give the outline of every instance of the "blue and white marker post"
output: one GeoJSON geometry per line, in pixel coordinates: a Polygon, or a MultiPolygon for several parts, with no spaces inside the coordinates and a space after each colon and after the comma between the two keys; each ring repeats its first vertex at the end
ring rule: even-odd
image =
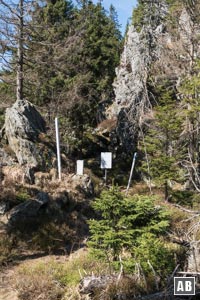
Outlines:
{"type": "Polygon", "coordinates": [[[105,185],[107,182],[107,169],[111,169],[112,167],[112,153],[110,152],[101,152],[101,169],[104,169],[105,171],[105,175],[104,179],[105,181],[105,185]]]}
{"type": "Polygon", "coordinates": [[[56,137],[57,153],[57,157],[58,173],[58,179],[61,180],[61,162],[60,149],[60,145],[59,130],[58,119],[56,116],[55,121],[56,137]]]}
{"type": "Polygon", "coordinates": [[[129,190],[132,178],[134,168],[137,155],[137,152],[135,152],[133,158],[131,170],[128,183],[126,191],[126,196],[128,192],[128,190],[129,190]]]}

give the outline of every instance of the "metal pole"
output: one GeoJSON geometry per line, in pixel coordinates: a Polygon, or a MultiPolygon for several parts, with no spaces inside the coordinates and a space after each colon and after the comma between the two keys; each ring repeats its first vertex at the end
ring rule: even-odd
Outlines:
{"type": "Polygon", "coordinates": [[[57,153],[57,157],[58,173],[58,177],[60,181],[61,179],[61,162],[60,149],[60,145],[59,132],[58,119],[56,116],[55,121],[56,137],[57,153]]]}
{"type": "Polygon", "coordinates": [[[107,184],[107,169],[105,169],[105,184],[107,184]]]}
{"type": "Polygon", "coordinates": [[[133,158],[131,170],[128,183],[126,191],[126,196],[130,187],[132,177],[134,168],[137,155],[137,152],[135,152],[133,158]]]}

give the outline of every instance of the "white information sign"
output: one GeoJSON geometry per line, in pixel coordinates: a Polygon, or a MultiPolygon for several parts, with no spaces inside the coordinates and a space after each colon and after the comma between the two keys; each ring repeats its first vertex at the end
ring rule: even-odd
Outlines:
{"type": "Polygon", "coordinates": [[[110,152],[101,152],[101,169],[111,169],[112,167],[112,153],[110,152]]]}
{"type": "Polygon", "coordinates": [[[77,175],[83,175],[84,165],[84,160],[77,160],[77,175]]]}

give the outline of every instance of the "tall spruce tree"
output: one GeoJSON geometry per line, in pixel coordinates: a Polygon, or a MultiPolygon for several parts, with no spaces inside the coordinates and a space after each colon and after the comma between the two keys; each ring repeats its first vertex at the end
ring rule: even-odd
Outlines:
{"type": "MultiPolygon", "coordinates": [[[[102,115],[99,114],[99,106],[102,101],[111,101],[113,94],[112,84],[115,74],[115,68],[118,64],[121,47],[121,36],[118,25],[114,8],[112,7],[110,14],[106,12],[100,2],[96,4],[88,0],[80,1],[80,6],[75,8],[70,0],[43,0],[38,2],[34,2],[30,10],[29,25],[27,29],[24,63],[23,69],[24,77],[24,94],[27,99],[36,104],[41,106],[48,111],[52,118],[57,114],[61,116],[63,132],[68,136],[75,138],[77,146],[82,141],[85,130],[90,127],[95,125],[102,120],[102,115]]],[[[9,74],[4,71],[4,76],[13,76],[13,71],[9,74]]],[[[14,61],[16,58],[16,54],[14,51],[12,54],[14,61]]]]}
{"type": "MultiPolygon", "coordinates": [[[[83,120],[89,125],[96,125],[98,121],[98,104],[103,100],[108,100],[112,98],[113,92],[111,87],[115,74],[115,68],[119,62],[120,42],[121,37],[116,23],[113,19],[108,17],[104,9],[100,3],[96,5],[89,1],[85,1],[79,12],[76,29],[76,33],[81,36],[82,47],[75,50],[77,54],[78,58],[75,63],[77,70],[75,75],[73,79],[72,88],[76,89],[77,93],[74,93],[74,101],[75,109],[72,111],[74,115],[82,116],[83,120]]],[[[72,117],[72,120],[77,118],[72,117]]]]}
{"type": "Polygon", "coordinates": [[[182,95],[182,100],[181,104],[183,124],[184,131],[183,134],[184,140],[183,138],[184,155],[182,162],[182,164],[186,170],[187,178],[191,184],[196,190],[200,191],[200,144],[199,140],[200,126],[200,77],[199,73],[200,69],[200,62],[197,60],[193,67],[192,74],[188,75],[183,79],[180,87],[180,91],[182,95]]]}
{"type": "Polygon", "coordinates": [[[143,168],[150,178],[159,185],[164,188],[165,201],[167,201],[169,197],[169,181],[172,180],[176,181],[181,179],[179,175],[179,163],[181,156],[180,146],[178,142],[179,137],[182,131],[182,119],[178,112],[177,105],[176,101],[173,98],[173,93],[169,90],[165,90],[166,87],[161,87],[159,91],[160,98],[159,99],[159,105],[155,109],[154,114],[154,118],[147,131],[144,139],[141,143],[143,151],[145,150],[148,160],[143,163],[143,168]]]}
{"type": "Polygon", "coordinates": [[[33,11],[32,16],[29,44],[29,49],[28,54],[31,58],[31,60],[26,68],[27,96],[33,102],[40,105],[45,105],[53,101],[55,107],[55,102],[64,100],[63,94],[65,90],[65,86],[68,76],[65,61],[68,54],[66,44],[69,33],[72,27],[72,23],[74,14],[74,9],[71,1],[59,0],[53,1],[42,1],[42,5],[37,3],[36,4],[33,11]]]}
{"type": "Polygon", "coordinates": [[[59,0],[54,1],[43,1],[43,5],[36,5],[32,17],[33,30],[30,34],[30,44],[29,46],[32,63],[26,68],[27,76],[27,95],[29,99],[35,103],[48,107],[50,114],[59,114],[62,118],[62,122],[63,128],[66,127],[65,132],[80,142],[83,138],[83,133],[88,127],[96,125],[99,121],[99,102],[106,100],[110,100],[113,96],[112,84],[115,74],[115,68],[119,61],[119,56],[121,48],[121,37],[116,18],[109,16],[100,3],[95,5],[90,1],[80,1],[80,8],[74,8],[71,1],[59,0]]]}

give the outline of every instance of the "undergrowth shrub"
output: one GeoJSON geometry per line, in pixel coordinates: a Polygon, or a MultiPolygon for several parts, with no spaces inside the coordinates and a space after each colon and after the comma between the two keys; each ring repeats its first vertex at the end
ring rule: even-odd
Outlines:
{"type": "Polygon", "coordinates": [[[95,258],[100,257],[109,263],[117,271],[122,268],[124,273],[129,274],[134,274],[137,269],[147,278],[152,277],[159,277],[156,283],[152,282],[152,288],[156,288],[164,283],[167,276],[173,272],[175,265],[173,249],[169,249],[167,240],[163,240],[170,225],[170,217],[165,208],[155,204],[155,197],[143,195],[136,195],[127,197],[119,191],[118,187],[113,186],[110,190],[105,190],[101,193],[100,197],[95,199],[92,205],[99,216],[96,220],[90,220],[89,224],[91,236],[88,244],[95,258]]]}
{"type": "Polygon", "coordinates": [[[61,224],[57,224],[53,221],[49,221],[44,223],[39,226],[37,231],[32,233],[32,238],[30,244],[31,248],[35,250],[43,251],[49,253],[53,252],[57,250],[61,250],[65,253],[65,246],[67,241],[70,242],[72,241],[74,234],[73,230],[69,228],[68,224],[63,223],[61,224]]]}
{"type": "Polygon", "coordinates": [[[0,266],[6,265],[8,263],[12,260],[17,253],[17,250],[14,248],[13,243],[13,238],[9,237],[8,235],[2,234],[0,237],[0,266]]]}

